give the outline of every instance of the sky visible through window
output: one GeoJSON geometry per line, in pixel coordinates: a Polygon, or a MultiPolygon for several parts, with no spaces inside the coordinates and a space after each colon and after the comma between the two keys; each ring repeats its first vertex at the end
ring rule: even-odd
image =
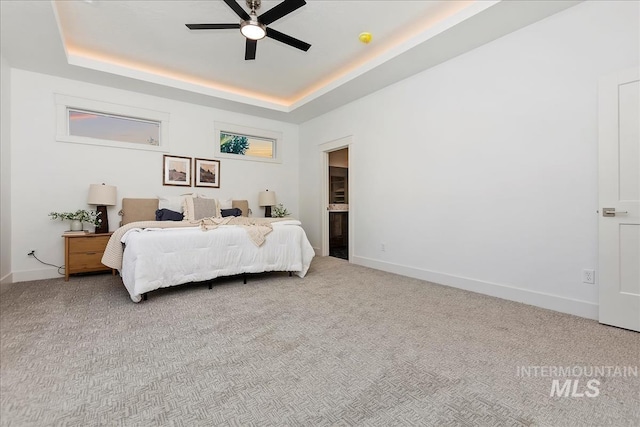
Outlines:
{"type": "Polygon", "coordinates": [[[69,125],[69,134],[75,136],[88,137],[97,139],[127,142],[158,146],[160,137],[160,123],[118,116],[104,114],[93,112],[68,109],[69,125]]]}
{"type": "Polygon", "coordinates": [[[246,155],[259,157],[272,158],[273,156],[273,140],[265,140],[252,137],[249,137],[249,148],[246,152],[246,155]]]}

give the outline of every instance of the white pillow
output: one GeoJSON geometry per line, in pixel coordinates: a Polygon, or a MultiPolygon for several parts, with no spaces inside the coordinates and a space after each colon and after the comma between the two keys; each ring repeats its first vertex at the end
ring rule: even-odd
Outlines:
{"type": "Polygon", "coordinates": [[[218,202],[219,209],[232,209],[233,207],[232,202],[232,198],[228,198],[230,199],[219,199],[218,202]]]}
{"type": "Polygon", "coordinates": [[[176,212],[183,213],[183,202],[184,196],[158,196],[159,204],[159,209],[168,209],[176,212]]]}

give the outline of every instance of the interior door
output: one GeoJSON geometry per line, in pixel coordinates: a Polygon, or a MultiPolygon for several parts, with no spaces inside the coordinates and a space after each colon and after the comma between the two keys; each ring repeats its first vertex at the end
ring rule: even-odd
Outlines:
{"type": "Polygon", "coordinates": [[[348,223],[349,208],[348,169],[349,147],[329,152],[329,202],[328,206],[329,214],[329,255],[334,257],[349,260],[348,223]]]}
{"type": "Polygon", "coordinates": [[[599,319],[602,323],[633,330],[640,331],[640,82],[638,69],[630,69],[603,78],[600,83],[599,104],[599,287],[600,296],[599,307],[599,319]]]}

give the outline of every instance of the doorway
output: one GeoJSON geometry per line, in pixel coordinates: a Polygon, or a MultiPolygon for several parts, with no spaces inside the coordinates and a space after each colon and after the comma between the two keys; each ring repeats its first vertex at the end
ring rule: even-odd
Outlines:
{"type": "MultiPolygon", "coordinates": [[[[353,258],[354,238],[353,214],[354,210],[353,172],[354,150],[351,149],[354,141],[354,137],[350,135],[319,145],[319,152],[321,159],[322,182],[321,217],[321,256],[330,256],[330,217],[335,221],[340,217],[340,225],[339,234],[344,236],[344,244],[340,245],[344,249],[346,246],[346,258],[341,258],[349,260],[353,258]],[[332,203],[330,182],[331,178],[330,167],[344,168],[344,203],[332,203]],[[337,216],[329,214],[339,211],[344,213],[337,216]]],[[[340,196],[339,186],[335,185],[336,196],[340,196]]],[[[339,197],[333,200],[342,201],[339,197]]]]}
{"type": "Polygon", "coordinates": [[[329,201],[328,205],[329,219],[329,255],[335,257],[347,260],[349,259],[349,189],[348,183],[349,163],[349,147],[336,150],[328,153],[329,159],[328,185],[329,191],[329,201]]]}

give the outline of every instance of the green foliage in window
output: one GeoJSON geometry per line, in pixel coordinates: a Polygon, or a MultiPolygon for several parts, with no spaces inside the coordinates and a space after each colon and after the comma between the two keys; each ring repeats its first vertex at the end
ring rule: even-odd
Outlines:
{"type": "Polygon", "coordinates": [[[247,137],[245,136],[234,135],[232,134],[221,133],[220,150],[223,153],[230,153],[234,154],[245,155],[246,150],[249,148],[249,142],[247,137]]]}

